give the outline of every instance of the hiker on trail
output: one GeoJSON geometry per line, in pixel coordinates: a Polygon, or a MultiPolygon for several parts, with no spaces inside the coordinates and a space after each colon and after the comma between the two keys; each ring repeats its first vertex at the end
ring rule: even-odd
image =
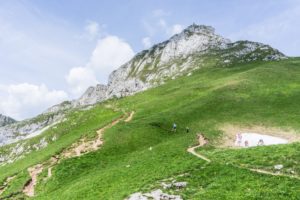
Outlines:
{"type": "Polygon", "coordinates": [[[258,146],[263,146],[264,144],[263,138],[262,140],[261,138],[258,142],[258,146]]]}
{"type": "Polygon", "coordinates": [[[236,141],[238,146],[242,146],[242,134],[238,133],[236,136],[236,141]]]}
{"type": "Polygon", "coordinates": [[[186,127],[186,133],[189,133],[190,130],[189,127],[186,127]]]}
{"type": "Polygon", "coordinates": [[[249,143],[246,139],[245,141],[244,144],[245,142],[245,147],[248,147],[249,145],[249,143]]]}
{"type": "Polygon", "coordinates": [[[175,133],[177,128],[177,127],[176,123],[173,123],[173,128],[172,129],[175,133]]]}

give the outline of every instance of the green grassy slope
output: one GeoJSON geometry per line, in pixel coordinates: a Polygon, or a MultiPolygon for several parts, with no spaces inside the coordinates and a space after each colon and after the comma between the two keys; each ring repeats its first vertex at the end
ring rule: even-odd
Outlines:
{"type": "MultiPolygon", "coordinates": [[[[101,107],[97,106],[91,110],[85,111],[75,111],[66,116],[67,120],[59,124],[54,128],[48,130],[40,136],[28,140],[26,144],[30,146],[30,144],[35,144],[43,138],[45,138],[49,143],[48,147],[38,151],[34,151],[23,158],[17,161],[12,164],[8,164],[4,166],[0,167],[0,178],[1,182],[4,182],[5,178],[11,176],[17,175],[17,177],[11,181],[10,186],[0,197],[4,197],[8,196],[12,193],[19,194],[22,190],[24,185],[29,178],[27,168],[31,166],[42,162],[49,159],[51,156],[55,155],[60,152],[65,148],[69,146],[76,141],[85,136],[90,137],[94,135],[96,130],[108,123],[113,119],[123,114],[120,112],[115,112],[110,109],[108,109],[101,107]],[[57,139],[56,141],[51,143],[51,139],[54,135],[57,139]]],[[[9,150],[10,146],[15,145],[13,144],[0,148],[0,152],[4,152],[9,150]]]]}
{"type": "Polygon", "coordinates": [[[159,183],[162,179],[174,177],[178,180],[187,181],[188,187],[180,191],[167,191],[182,195],[183,199],[300,199],[300,180],[259,174],[234,166],[240,163],[267,169],[278,162],[282,162],[299,174],[299,143],[285,145],[255,148],[244,150],[220,150],[212,145],[221,138],[222,132],[217,128],[224,124],[252,125],[257,124],[268,127],[288,127],[300,131],[300,59],[293,58],[277,62],[254,62],[246,64],[237,64],[226,67],[204,68],[195,72],[190,76],[170,81],[164,85],[133,96],[100,104],[92,110],[82,112],[80,117],[73,117],[78,120],[75,127],[65,128],[68,123],[56,130],[64,133],[58,140],[41,151],[27,156],[18,162],[0,168],[0,181],[11,174],[16,174],[31,165],[46,159],[71,143],[87,132],[95,135],[95,130],[121,114],[105,109],[104,105],[113,104],[117,107],[128,111],[135,110],[136,114],[130,123],[121,122],[104,133],[104,145],[100,150],[80,157],[63,161],[53,169],[53,176],[45,182],[41,177],[37,189],[37,196],[33,199],[123,199],[132,193],[139,191],[145,192],[158,188],[159,183]],[[196,135],[199,131],[209,140],[211,145],[202,150],[213,162],[207,163],[186,152],[187,147],[196,144],[196,135]],[[170,130],[173,122],[177,123],[179,130],[175,133],[170,130]],[[191,133],[185,133],[185,126],[190,127],[191,133]],[[188,174],[185,176],[177,176],[184,173],[188,174]],[[285,156],[287,161],[281,160],[285,156]]]}

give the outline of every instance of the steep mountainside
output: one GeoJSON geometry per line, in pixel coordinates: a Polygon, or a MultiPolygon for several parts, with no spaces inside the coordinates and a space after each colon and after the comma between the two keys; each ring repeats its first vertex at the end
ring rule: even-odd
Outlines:
{"type": "Polygon", "coordinates": [[[7,116],[5,116],[1,114],[0,115],[0,127],[3,126],[17,122],[16,121],[15,119],[14,121],[14,119],[7,116]]]}
{"type": "Polygon", "coordinates": [[[230,40],[216,34],[213,27],[193,24],[185,29],[179,34],[175,35],[168,40],[159,44],[155,45],[151,48],[138,53],[134,58],[110,74],[107,86],[103,85],[98,85],[94,87],[90,87],[82,96],[79,100],[75,101],[75,105],[87,105],[91,104],[115,97],[121,97],[131,95],[137,92],[162,84],[167,80],[171,78],[173,79],[177,77],[191,72],[205,66],[218,66],[235,62],[247,62],[261,60],[267,61],[270,60],[278,60],[286,58],[281,52],[267,45],[259,43],[247,41],[240,41],[232,43],[230,40]]]}
{"type": "Polygon", "coordinates": [[[166,41],[138,54],[130,61],[111,74],[108,86],[99,85],[89,88],[80,100],[68,101],[52,107],[37,117],[1,127],[0,132],[4,139],[6,145],[0,146],[0,199],[30,199],[47,200],[52,199],[77,200],[118,200],[175,199],[179,200],[220,199],[271,199],[282,200],[299,199],[300,179],[300,58],[286,58],[283,54],[267,45],[246,41],[231,42],[215,34],[212,27],[192,25],[179,34],[166,41]],[[248,148],[235,145],[237,133],[256,133],[284,138],[288,143],[268,146],[263,144],[248,148]],[[118,98],[148,89],[152,89],[130,96],[118,98]],[[174,123],[178,124],[176,130],[171,127],[174,123]]]}
{"type": "Polygon", "coordinates": [[[0,199],[30,199],[47,200],[52,199],[77,200],[123,200],[152,199],[153,195],[162,197],[157,199],[211,200],[220,199],[240,199],[244,200],[271,199],[282,200],[299,199],[300,183],[300,137],[300,58],[289,58],[284,60],[267,62],[263,61],[242,62],[235,61],[214,67],[206,67],[196,70],[189,76],[184,75],[174,80],[168,80],[165,84],[134,95],[119,99],[115,98],[89,107],[90,109],[71,110],[65,116],[65,120],[37,136],[24,141],[0,147],[0,199]],[[243,131],[274,135],[287,139],[288,144],[244,148],[240,147],[228,148],[223,144],[234,143],[236,134],[243,131]],[[177,123],[177,131],[172,130],[172,123],[177,123]]]}
{"type": "Polygon", "coordinates": [[[77,100],[63,102],[50,108],[42,114],[32,119],[3,127],[0,127],[0,146],[35,136],[39,134],[53,124],[58,122],[64,118],[64,113],[70,110],[83,107],[97,103],[108,99],[124,97],[163,84],[170,79],[174,79],[185,74],[189,76],[196,70],[206,67],[205,68],[231,65],[233,63],[241,63],[255,61],[261,61],[278,60],[286,58],[283,54],[269,46],[259,43],[247,41],[240,41],[232,43],[231,41],[215,33],[214,27],[193,24],[185,29],[179,34],[175,35],[169,39],[137,54],[134,58],[110,74],[109,78],[108,85],[99,85],[89,87],[85,93],[77,100]]]}

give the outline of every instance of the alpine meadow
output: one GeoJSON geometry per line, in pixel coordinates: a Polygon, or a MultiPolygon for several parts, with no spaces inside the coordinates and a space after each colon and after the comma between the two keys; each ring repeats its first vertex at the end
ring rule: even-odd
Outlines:
{"type": "Polygon", "coordinates": [[[222,199],[300,200],[300,58],[289,56],[268,44],[245,40],[232,41],[218,33],[212,26],[191,23],[165,41],[155,44],[138,53],[110,73],[107,84],[90,85],[80,97],[73,100],[65,100],[49,108],[37,116],[18,120],[6,113],[0,116],[0,199],[77,200],[181,200],[222,199]]]}

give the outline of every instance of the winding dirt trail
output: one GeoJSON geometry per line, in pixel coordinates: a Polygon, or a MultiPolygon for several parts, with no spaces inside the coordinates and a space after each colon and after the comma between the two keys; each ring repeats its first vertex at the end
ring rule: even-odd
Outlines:
{"type": "Polygon", "coordinates": [[[111,128],[117,124],[121,121],[123,121],[127,123],[131,121],[135,112],[133,111],[130,113],[126,115],[128,115],[126,119],[125,117],[127,116],[125,115],[115,120],[109,124],[102,128],[97,131],[97,137],[92,140],[87,141],[87,139],[81,139],[79,143],[78,142],[73,144],[71,147],[62,153],[62,157],[64,158],[68,158],[77,157],[90,152],[98,150],[103,144],[103,140],[102,138],[104,131],[111,128]]]}
{"type": "Polygon", "coordinates": [[[205,145],[206,143],[207,145],[207,141],[202,134],[198,134],[198,141],[199,145],[192,147],[188,148],[187,151],[197,157],[208,162],[211,162],[211,160],[204,156],[196,152],[195,149],[196,149],[205,145]]]}
{"type": "MultiPolygon", "coordinates": [[[[29,182],[25,185],[23,189],[23,193],[29,197],[33,197],[35,195],[34,190],[35,187],[37,183],[38,175],[42,172],[45,167],[46,163],[51,163],[48,166],[47,170],[48,174],[47,175],[47,179],[52,177],[52,168],[62,160],[81,156],[87,153],[98,150],[103,145],[103,141],[102,137],[104,132],[108,129],[111,128],[117,124],[121,121],[123,121],[127,123],[131,121],[132,120],[135,113],[134,111],[131,112],[126,114],[113,121],[109,124],[98,130],[97,131],[97,136],[92,140],[88,140],[85,138],[71,145],[71,147],[59,154],[51,157],[51,159],[41,164],[36,165],[28,169],[29,174],[31,178],[29,182]]],[[[1,193],[1,188],[0,191],[1,193]]]]}
{"type": "Polygon", "coordinates": [[[254,172],[262,174],[270,175],[275,176],[279,176],[291,178],[300,180],[300,177],[298,176],[285,174],[272,172],[266,170],[258,169],[248,168],[238,167],[240,168],[247,169],[253,172],[254,172]]]}
{"type": "Polygon", "coordinates": [[[30,175],[31,179],[25,186],[23,190],[23,193],[30,197],[33,197],[35,193],[34,192],[35,186],[37,183],[38,176],[43,170],[43,165],[41,164],[39,164],[33,167],[29,168],[28,167],[28,171],[30,175]]]}
{"type": "MultiPolygon", "coordinates": [[[[199,134],[198,135],[198,139],[199,145],[192,147],[188,148],[187,151],[193,155],[199,158],[208,162],[209,164],[211,161],[211,160],[205,156],[200,154],[194,150],[196,150],[196,149],[203,146],[208,143],[206,139],[205,139],[203,135],[199,134]]],[[[249,168],[236,165],[233,165],[236,167],[241,169],[245,169],[256,173],[269,175],[274,176],[279,176],[291,178],[300,180],[300,177],[298,176],[285,174],[272,172],[270,171],[259,169],[249,168]]]]}
{"type": "Polygon", "coordinates": [[[125,122],[130,122],[132,119],[135,113],[135,111],[132,111],[129,115],[124,121],[125,122]]]}

